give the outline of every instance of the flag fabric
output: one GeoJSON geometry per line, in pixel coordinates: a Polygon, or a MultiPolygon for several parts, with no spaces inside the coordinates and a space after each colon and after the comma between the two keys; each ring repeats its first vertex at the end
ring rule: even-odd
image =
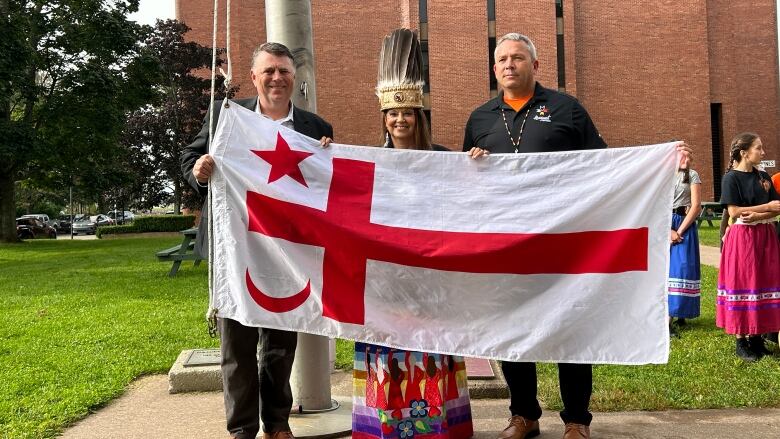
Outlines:
{"type": "Polygon", "coordinates": [[[211,150],[217,167],[211,180],[213,233],[213,304],[220,317],[234,319],[246,325],[291,330],[372,343],[404,349],[515,361],[633,364],[666,363],[669,349],[666,293],[673,182],[678,156],[673,144],[580,151],[527,154],[497,154],[474,160],[463,153],[405,150],[335,144],[323,149],[319,143],[235,104],[222,109],[211,150]]]}

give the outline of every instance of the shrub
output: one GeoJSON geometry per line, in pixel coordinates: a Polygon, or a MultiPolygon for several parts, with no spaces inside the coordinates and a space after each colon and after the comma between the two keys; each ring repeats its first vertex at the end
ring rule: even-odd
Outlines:
{"type": "Polygon", "coordinates": [[[193,227],[195,219],[195,215],[159,215],[155,216],[146,216],[136,218],[133,223],[128,225],[108,226],[103,226],[98,228],[96,234],[99,239],[102,235],[111,234],[144,233],[147,232],[176,232],[193,227]]]}

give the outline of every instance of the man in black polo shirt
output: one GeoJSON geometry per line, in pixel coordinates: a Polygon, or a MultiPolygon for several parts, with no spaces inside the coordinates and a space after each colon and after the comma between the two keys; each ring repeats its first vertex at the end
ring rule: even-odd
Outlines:
{"type": "MultiPolygon", "coordinates": [[[[573,97],[543,87],[534,80],[539,65],[534,44],[528,37],[514,32],[499,38],[495,51],[494,72],[501,90],[498,96],[475,110],[471,115],[466,126],[463,148],[474,158],[487,153],[528,153],[602,148],[607,147],[585,109],[573,97]]],[[[523,439],[539,435],[539,422],[542,412],[537,397],[536,363],[502,362],[502,369],[510,391],[511,401],[510,410],[512,415],[509,426],[498,436],[504,439],[523,439]]],[[[566,425],[564,439],[590,438],[589,426],[592,416],[588,408],[592,389],[592,366],[587,364],[558,363],[561,396],[564,406],[561,416],[566,425]]]]}

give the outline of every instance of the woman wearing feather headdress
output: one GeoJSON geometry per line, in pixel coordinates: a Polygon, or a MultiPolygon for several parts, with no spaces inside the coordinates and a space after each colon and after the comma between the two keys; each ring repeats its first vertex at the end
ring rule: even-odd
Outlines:
{"type": "MultiPolygon", "coordinates": [[[[409,351],[357,342],[355,348],[352,438],[408,438],[457,439],[472,437],[473,431],[465,365],[462,357],[409,351]]],[[[382,112],[381,143],[384,147],[401,149],[448,150],[431,143],[427,119],[423,111],[422,55],[417,37],[410,29],[398,29],[384,39],[380,57],[378,82],[376,90],[382,112]]]]}

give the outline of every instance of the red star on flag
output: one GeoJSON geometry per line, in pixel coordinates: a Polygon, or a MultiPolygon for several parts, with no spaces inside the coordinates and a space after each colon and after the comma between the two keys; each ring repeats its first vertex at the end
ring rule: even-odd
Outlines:
{"type": "Polygon", "coordinates": [[[290,177],[304,186],[308,187],[299,167],[299,163],[314,153],[291,150],[288,144],[281,134],[277,132],[277,141],[275,150],[250,150],[256,155],[271,165],[271,169],[268,181],[269,184],[285,176],[290,177]]]}

